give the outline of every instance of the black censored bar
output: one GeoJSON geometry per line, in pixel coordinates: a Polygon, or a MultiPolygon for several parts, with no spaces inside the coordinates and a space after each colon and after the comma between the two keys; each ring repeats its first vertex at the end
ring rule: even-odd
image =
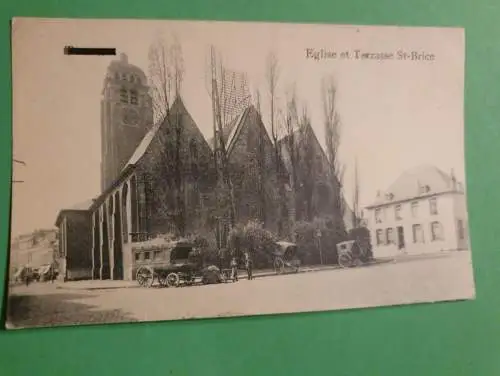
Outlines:
{"type": "Polygon", "coordinates": [[[80,48],[69,46],[65,46],[64,49],[64,54],[67,55],[85,55],[89,56],[93,55],[102,56],[111,56],[116,55],[116,48],[80,48]]]}

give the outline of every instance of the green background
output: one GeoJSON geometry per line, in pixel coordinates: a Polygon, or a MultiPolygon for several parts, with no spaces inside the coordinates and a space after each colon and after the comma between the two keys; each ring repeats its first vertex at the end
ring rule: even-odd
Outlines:
{"type": "MultiPolygon", "coordinates": [[[[372,375],[479,375],[500,375],[500,235],[500,181],[498,144],[500,140],[500,2],[496,0],[425,0],[420,1],[374,0],[230,0],[207,1],[201,0],[143,0],[139,1],[109,0],[47,1],[3,0],[1,6],[0,45],[0,155],[0,221],[1,251],[0,272],[5,276],[8,237],[11,160],[11,105],[10,18],[15,16],[102,18],[153,18],[274,21],[423,26],[460,26],[466,29],[467,52],[465,104],[467,188],[477,296],[475,301],[306,314],[158,323],[26,330],[10,332],[0,331],[0,375],[7,375],[176,375],[279,375],[330,374],[339,376],[372,375]]],[[[333,292],[346,286],[331,286],[333,292]]],[[[54,139],[55,149],[59,141],[54,139]]]]}

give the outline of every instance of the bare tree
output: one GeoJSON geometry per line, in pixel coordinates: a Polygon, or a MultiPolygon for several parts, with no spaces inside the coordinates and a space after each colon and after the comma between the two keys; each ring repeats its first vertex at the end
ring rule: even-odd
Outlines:
{"type": "Polygon", "coordinates": [[[300,156],[299,153],[299,139],[298,128],[299,120],[297,104],[297,99],[295,87],[293,86],[289,92],[286,105],[286,110],[283,123],[283,130],[284,136],[281,142],[283,150],[286,154],[286,162],[289,167],[290,178],[291,204],[294,210],[294,216],[292,220],[298,219],[297,202],[297,191],[299,187],[299,183],[298,168],[300,156]]]}
{"type": "Polygon", "coordinates": [[[279,66],[277,58],[274,53],[269,53],[266,66],[266,75],[269,104],[271,134],[274,152],[273,161],[277,180],[279,201],[278,204],[279,208],[278,221],[278,233],[282,235],[284,226],[284,220],[283,215],[287,210],[286,194],[283,183],[285,172],[282,167],[281,146],[279,140],[279,127],[277,119],[279,111],[277,104],[277,91],[279,79],[279,66]]]}
{"type": "Polygon", "coordinates": [[[311,120],[306,103],[303,108],[299,126],[298,136],[299,156],[298,164],[299,186],[299,193],[298,197],[299,203],[299,214],[301,218],[311,222],[315,215],[314,198],[316,183],[316,156],[317,150],[315,150],[313,141],[314,135],[311,125],[311,120]]]}
{"type": "Polygon", "coordinates": [[[155,123],[163,121],[168,114],[172,103],[176,96],[180,95],[181,87],[184,75],[184,63],[181,44],[175,35],[172,35],[171,41],[159,35],[149,47],[148,56],[149,62],[148,67],[150,94],[153,106],[155,123]]]}
{"type": "MultiPolygon", "coordinates": [[[[215,192],[217,208],[215,212],[218,217],[222,217],[224,226],[224,233],[227,234],[232,227],[234,227],[236,220],[236,212],[234,190],[230,175],[228,149],[224,135],[225,127],[245,108],[249,105],[251,97],[248,92],[248,88],[245,75],[228,70],[224,65],[221,58],[216,56],[214,47],[211,47],[210,76],[210,93],[212,100],[212,106],[214,121],[214,143],[215,165],[217,173],[217,180],[215,192]]],[[[220,245],[225,245],[226,241],[226,236],[218,236],[222,240],[220,245]]]]}
{"type": "Polygon", "coordinates": [[[345,203],[342,190],[342,184],[344,172],[344,167],[340,162],[339,156],[340,136],[341,124],[340,117],[337,111],[336,104],[336,97],[337,91],[335,82],[332,76],[328,76],[323,79],[322,84],[322,94],[324,118],[325,136],[325,141],[329,163],[331,182],[333,194],[334,215],[343,221],[345,208],[345,203]]]}
{"type": "Polygon", "coordinates": [[[260,91],[258,90],[256,90],[254,96],[254,104],[256,109],[259,114],[262,114],[261,107],[261,98],[260,91]]]}
{"type": "Polygon", "coordinates": [[[360,226],[361,214],[359,210],[359,196],[360,192],[358,171],[358,167],[357,158],[355,161],[354,180],[353,201],[352,222],[352,226],[353,228],[357,228],[360,226]]]}
{"type": "Polygon", "coordinates": [[[155,123],[168,122],[166,133],[159,132],[159,141],[160,145],[155,156],[155,162],[150,165],[156,170],[152,176],[158,176],[154,189],[158,198],[155,202],[156,208],[161,215],[173,221],[179,234],[184,237],[186,227],[184,193],[183,164],[182,152],[183,146],[183,134],[182,117],[178,110],[171,114],[172,105],[175,99],[179,98],[184,74],[184,63],[181,45],[174,34],[169,40],[159,36],[151,45],[148,52],[149,61],[149,78],[150,94],[152,101],[155,123]]]}

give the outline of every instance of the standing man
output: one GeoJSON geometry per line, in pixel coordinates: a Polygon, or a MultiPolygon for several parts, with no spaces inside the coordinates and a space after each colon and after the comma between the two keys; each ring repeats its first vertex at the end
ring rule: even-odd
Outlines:
{"type": "Polygon", "coordinates": [[[245,252],[247,274],[248,276],[248,280],[252,280],[253,278],[253,273],[252,275],[253,269],[253,262],[249,252],[247,252],[246,254],[245,252]]]}
{"type": "Polygon", "coordinates": [[[236,257],[233,257],[230,264],[231,268],[231,277],[233,281],[234,282],[238,281],[238,266],[237,262],[236,257]]]}

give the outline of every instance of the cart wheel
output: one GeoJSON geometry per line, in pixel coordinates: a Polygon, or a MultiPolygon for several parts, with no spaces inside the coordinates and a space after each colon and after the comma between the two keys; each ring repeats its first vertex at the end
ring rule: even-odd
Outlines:
{"type": "Polygon", "coordinates": [[[280,258],[276,258],[274,261],[274,268],[276,273],[278,274],[282,274],[284,269],[284,263],[282,259],[280,258]]]}
{"type": "Polygon", "coordinates": [[[171,272],[173,273],[169,273],[166,278],[166,283],[168,287],[178,287],[180,279],[178,274],[171,272]]]}
{"type": "Polygon", "coordinates": [[[166,275],[162,273],[158,275],[158,281],[161,287],[167,287],[167,275],[166,275]]]}
{"type": "Polygon", "coordinates": [[[154,273],[152,269],[146,267],[142,267],[137,271],[136,278],[136,279],[140,285],[144,287],[148,287],[148,288],[152,286],[154,279],[154,273]]]}

